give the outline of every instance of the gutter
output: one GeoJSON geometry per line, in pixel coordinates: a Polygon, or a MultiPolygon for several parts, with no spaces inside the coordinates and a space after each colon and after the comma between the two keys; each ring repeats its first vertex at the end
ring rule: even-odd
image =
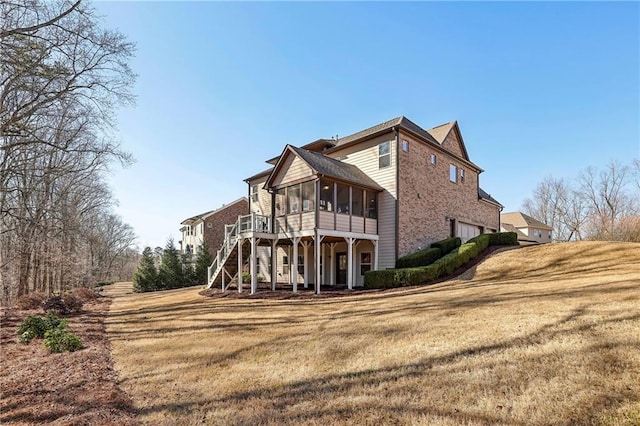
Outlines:
{"type": "Polygon", "coordinates": [[[396,189],[395,212],[395,252],[394,256],[396,261],[398,259],[399,245],[399,215],[400,183],[399,178],[400,158],[399,151],[400,153],[399,140],[399,131],[395,125],[391,129],[395,134],[396,161],[396,189]]]}

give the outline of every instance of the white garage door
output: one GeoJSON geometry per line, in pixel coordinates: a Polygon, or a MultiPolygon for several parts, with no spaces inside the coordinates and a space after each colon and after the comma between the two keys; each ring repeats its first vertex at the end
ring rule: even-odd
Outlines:
{"type": "Polygon", "coordinates": [[[458,235],[461,239],[463,243],[476,236],[480,235],[480,228],[477,226],[469,224],[462,222],[458,222],[458,235]]]}

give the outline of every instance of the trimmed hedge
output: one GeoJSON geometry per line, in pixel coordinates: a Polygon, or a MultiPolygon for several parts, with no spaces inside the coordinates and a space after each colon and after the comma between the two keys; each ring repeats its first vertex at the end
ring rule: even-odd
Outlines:
{"type": "Polygon", "coordinates": [[[453,248],[451,252],[427,266],[373,271],[367,271],[364,276],[364,288],[374,289],[389,288],[421,284],[451,274],[457,269],[476,257],[489,246],[502,245],[518,245],[516,233],[510,232],[483,234],[473,238],[463,245],[459,245],[460,238],[452,238],[433,244],[439,244],[447,241],[444,245],[456,244],[454,240],[458,240],[459,247],[453,248]]]}
{"type": "Polygon", "coordinates": [[[438,248],[434,247],[432,248],[427,248],[411,254],[404,256],[400,258],[396,261],[396,268],[408,268],[415,267],[426,266],[432,263],[438,259],[442,256],[442,251],[438,248]]]}
{"type": "Polygon", "coordinates": [[[451,237],[431,244],[431,248],[438,248],[442,251],[442,255],[446,255],[461,245],[461,239],[458,237],[451,237]]]}
{"type": "Polygon", "coordinates": [[[440,267],[434,263],[428,266],[410,268],[396,269],[391,269],[365,272],[364,279],[364,284],[365,288],[371,289],[392,288],[419,284],[436,279],[440,276],[440,267]]]}

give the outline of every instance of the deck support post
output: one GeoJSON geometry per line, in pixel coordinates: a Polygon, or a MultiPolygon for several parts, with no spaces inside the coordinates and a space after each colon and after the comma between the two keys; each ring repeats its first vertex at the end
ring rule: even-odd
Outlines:
{"type": "Polygon", "coordinates": [[[348,251],[347,256],[347,288],[352,291],[353,287],[353,243],[355,239],[351,237],[346,237],[344,238],[347,243],[347,247],[348,251]]]}
{"type": "Polygon", "coordinates": [[[251,294],[255,294],[257,290],[257,279],[256,262],[257,258],[256,247],[256,238],[253,236],[250,240],[251,244],[250,263],[251,287],[251,294]]]}
{"type": "Polygon", "coordinates": [[[243,239],[238,237],[237,242],[237,248],[238,252],[237,259],[237,282],[238,292],[241,293],[242,291],[242,273],[243,257],[242,253],[243,239]]]}
{"type": "Polygon", "coordinates": [[[335,285],[335,277],[336,279],[335,272],[336,261],[335,256],[335,248],[337,243],[330,243],[330,253],[329,260],[330,272],[329,283],[331,286],[335,285]]]}
{"type": "Polygon", "coordinates": [[[374,248],[373,271],[374,270],[378,270],[378,250],[379,252],[378,245],[378,240],[372,240],[372,241],[374,248]]]}
{"type": "Polygon", "coordinates": [[[291,274],[293,286],[293,292],[297,294],[298,276],[298,248],[299,238],[293,238],[293,248],[292,259],[290,259],[291,270],[291,274]]]}
{"type": "Polygon", "coordinates": [[[271,291],[275,291],[276,287],[277,273],[277,240],[273,239],[271,242],[271,291]]]}
{"type": "Polygon", "coordinates": [[[308,251],[309,243],[308,241],[304,241],[303,243],[302,241],[303,251],[303,267],[304,271],[303,276],[303,284],[305,289],[309,288],[308,287],[309,281],[308,267],[309,265],[308,258],[308,251]]]}
{"type": "Polygon", "coordinates": [[[316,228],[315,232],[314,239],[315,270],[314,268],[315,274],[315,293],[320,295],[321,281],[321,273],[320,260],[322,248],[321,244],[324,237],[319,235],[319,234],[316,228]]]}

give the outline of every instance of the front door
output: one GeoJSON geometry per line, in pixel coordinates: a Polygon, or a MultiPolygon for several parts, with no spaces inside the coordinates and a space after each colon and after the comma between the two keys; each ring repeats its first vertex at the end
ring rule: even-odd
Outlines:
{"type": "Polygon", "coordinates": [[[347,253],[336,253],[336,284],[340,284],[347,285],[347,253]]]}

